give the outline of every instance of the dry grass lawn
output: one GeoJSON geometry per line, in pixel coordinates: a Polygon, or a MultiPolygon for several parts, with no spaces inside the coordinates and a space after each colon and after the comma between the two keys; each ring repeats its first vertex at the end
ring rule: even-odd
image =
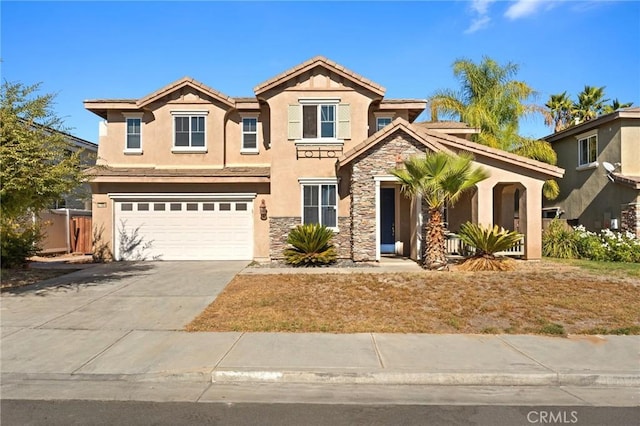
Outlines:
{"type": "Polygon", "coordinates": [[[379,274],[366,273],[342,274],[238,275],[212,304],[187,326],[188,331],[266,331],[353,333],[358,332],[421,333],[477,333],[568,334],[640,334],[640,264],[621,271],[600,271],[569,263],[544,261],[540,263],[519,263],[518,270],[511,272],[434,272],[379,274]]]}

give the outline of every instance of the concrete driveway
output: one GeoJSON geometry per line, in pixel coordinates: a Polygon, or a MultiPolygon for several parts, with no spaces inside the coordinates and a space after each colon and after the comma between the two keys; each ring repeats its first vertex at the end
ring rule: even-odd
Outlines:
{"type": "MultiPolygon", "coordinates": [[[[35,373],[68,374],[77,370],[118,343],[125,343],[129,353],[151,343],[139,340],[155,339],[159,345],[183,346],[183,342],[173,341],[167,343],[165,338],[172,331],[181,330],[212,301],[237,273],[247,265],[247,261],[200,261],[196,262],[156,262],[104,264],[50,280],[31,287],[1,294],[1,361],[2,373],[35,373]]],[[[184,333],[186,340],[190,333],[184,333]]]]}
{"type": "Polygon", "coordinates": [[[104,264],[44,282],[37,286],[3,294],[1,313],[3,336],[24,328],[43,329],[99,330],[180,330],[210,303],[237,273],[245,267],[248,262],[213,261],[209,262],[157,262],[104,264]]]}

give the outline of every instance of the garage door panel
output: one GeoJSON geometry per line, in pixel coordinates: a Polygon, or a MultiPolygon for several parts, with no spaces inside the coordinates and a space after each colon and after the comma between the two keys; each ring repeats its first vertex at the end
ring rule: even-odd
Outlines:
{"type": "Polygon", "coordinates": [[[253,202],[244,200],[216,201],[215,200],[195,201],[178,200],[164,201],[160,200],[150,201],[124,201],[116,204],[116,241],[120,240],[120,233],[123,226],[126,234],[131,236],[136,229],[139,237],[151,245],[140,256],[148,259],[158,258],[165,260],[250,260],[253,256],[253,202]]]}

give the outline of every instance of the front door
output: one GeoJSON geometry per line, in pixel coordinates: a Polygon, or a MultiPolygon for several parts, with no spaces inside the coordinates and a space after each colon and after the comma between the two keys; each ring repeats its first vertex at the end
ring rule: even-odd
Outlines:
{"type": "Polygon", "coordinates": [[[380,200],[381,204],[380,209],[380,239],[381,243],[380,250],[381,254],[391,254],[395,253],[395,188],[381,188],[380,200]]]}

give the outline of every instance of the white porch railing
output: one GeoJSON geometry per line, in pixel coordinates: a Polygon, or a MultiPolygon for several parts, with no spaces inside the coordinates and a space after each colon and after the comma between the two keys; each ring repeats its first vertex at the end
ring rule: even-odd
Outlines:
{"type": "MultiPolygon", "coordinates": [[[[446,237],[446,251],[448,255],[456,255],[465,256],[470,255],[475,251],[474,247],[468,245],[463,242],[462,241],[457,234],[449,233],[446,237]]],[[[524,235],[514,246],[507,250],[495,253],[495,255],[504,256],[524,256],[525,252],[525,239],[524,235]]]]}

